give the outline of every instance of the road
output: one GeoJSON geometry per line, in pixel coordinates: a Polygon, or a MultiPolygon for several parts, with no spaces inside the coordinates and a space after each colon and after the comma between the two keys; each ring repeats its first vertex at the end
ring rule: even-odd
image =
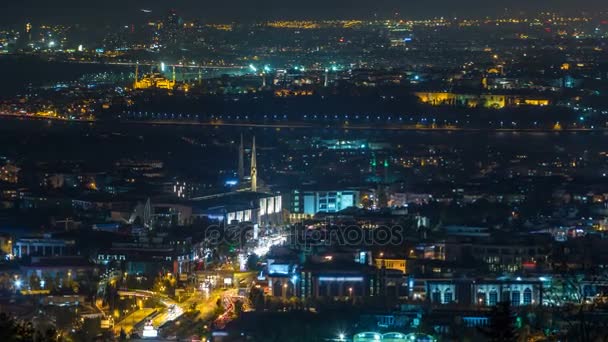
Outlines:
{"type": "Polygon", "coordinates": [[[122,328],[128,335],[135,329],[137,330],[137,325],[141,323],[144,319],[152,314],[156,310],[151,308],[142,308],[132,313],[127,316],[122,320],[116,324],[115,323],[114,330],[115,334],[119,334],[122,328]]]}
{"type": "Polygon", "coordinates": [[[236,289],[233,289],[226,291],[222,294],[221,298],[225,311],[213,322],[217,328],[223,329],[230,321],[236,317],[235,307],[237,302],[242,302],[243,304],[242,311],[250,311],[252,307],[250,302],[249,302],[248,298],[238,295],[236,289]]]}

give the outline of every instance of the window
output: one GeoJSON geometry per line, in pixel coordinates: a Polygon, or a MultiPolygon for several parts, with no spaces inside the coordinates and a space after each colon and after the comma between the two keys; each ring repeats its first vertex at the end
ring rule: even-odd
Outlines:
{"type": "Polygon", "coordinates": [[[520,291],[512,291],[511,299],[513,307],[514,306],[519,306],[520,304],[520,291]]]}
{"type": "Polygon", "coordinates": [[[444,294],[444,303],[451,303],[453,300],[453,295],[450,289],[447,289],[444,294]]]}
{"type": "Polygon", "coordinates": [[[491,291],[489,294],[489,305],[491,306],[495,306],[498,300],[497,292],[495,291],[491,291]]]}
{"type": "Polygon", "coordinates": [[[526,288],[524,291],[523,299],[523,303],[524,305],[528,305],[532,304],[532,292],[530,288],[526,288]]]}
{"type": "Polygon", "coordinates": [[[432,297],[432,302],[435,303],[441,303],[441,293],[437,289],[433,292],[432,297]]]}

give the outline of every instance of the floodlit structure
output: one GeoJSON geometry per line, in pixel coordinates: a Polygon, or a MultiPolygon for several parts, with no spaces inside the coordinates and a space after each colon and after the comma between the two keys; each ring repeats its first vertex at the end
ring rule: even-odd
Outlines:
{"type": "Polygon", "coordinates": [[[504,301],[510,301],[512,306],[522,306],[539,305],[542,301],[542,283],[537,280],[533,280],[517,278],[506,280],[472,280],[468,279],[460,280],[431,280],[427,281],[427,295],[430,302],[434,304],[448,304],[457,303],[465,305],[494,306],[499,302],[504,301]]]}
{"type": "Polygon", "coordinates": [[[149,74],[144,75],[142,79],[139,79],[139,64],[136,64],[135,77],[133,85],[133,89],[144,89],[155,88],[160,89],[173,90],[176,84],[175,75],[175,67],[173,67],[172,72],[172,79],[165,78],[162,74],[153,72],[149,74]]]}
{"type": "Polygon", "coordinates": [[[255,137],[254,135],[253,140],[251,156],[251,167],[250,171],[251,181],[251,191],[256,192],[257,190],[257,171],[256,150],[255,137]]]}

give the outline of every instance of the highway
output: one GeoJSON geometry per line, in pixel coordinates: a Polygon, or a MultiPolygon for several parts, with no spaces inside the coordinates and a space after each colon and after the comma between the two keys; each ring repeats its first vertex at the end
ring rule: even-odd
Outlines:
{"type": "Polygon", "coordinates": [[[185,303],[180,304],[166,296],[152,291],[142,290],[120,290],[119,293],[122,296],[149,297],[157,298],[164,307],[154,309],[150,308],[143,308],[136,311],[127,316],[115,325],[113,330],[117,335],[122,328],[127,334],[134,332],[141,336],[144,324],[146,320],[151,320],[152,325],[157,328],[169,322],[177,319],[185,312],[184,307],[185,303]]]}
{"type": "Polygon", "coordinates": [[[122,329],[129,335],[134,329],[136,329],[139,324],[147,317],[154,313],[156,309],[148,308],[142,308],[128,315],[122,320],[116,324],[115,324],[113,329],[115,334],[119,334],[122,329]]]}

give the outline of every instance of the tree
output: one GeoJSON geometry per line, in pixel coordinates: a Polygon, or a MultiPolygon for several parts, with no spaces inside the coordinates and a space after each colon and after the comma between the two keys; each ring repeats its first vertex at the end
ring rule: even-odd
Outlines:
{"type": "Polygon", "coordinates": [[[255,309],[262,310],[264,309],[264,295],[263,290],[253,287],[250,292],[249,295],[249,299],[255,309]]]}
{"type": "Polygon", "coordinates": [[[606,279],[604,276],[578,274],[571,272],[563,272],[561,276],[553,279],[547,289],[545,294],[547,302],[552,308],[552,311],[560,321],[565,322],[568,326],[568,340],[585,342],[594,340],[605,336],[605,329],[604,320],[597,318],[605,307],[599,298],[593,297],[585,290],[588,285],[605,283],[606,279]]]}
{"type": "Polygon", "coordinates": [[[53,342],[58,340],[54,329],[48,329],[43,332],[35,330],[31,322],[17,321],[5,313],[0,313],[0,341],[7,342],[53,342]]]}
{"type": "Polygon", "coordinates": [[[252,254],[248,256],[246,267],[247,265],[247,270],[252,271],[258,271],[259,269],[258,263],[259,259],[259,258],[256,254],[252,254]]]}
{"type": "Polygon", "coordinates": [[[489,327],[482,330],[490,342],[515,342],[518,338],[518,334],[514,324],[514,318],[509,301],[497,303],[490,313],[490,318],[489,327]]]}

